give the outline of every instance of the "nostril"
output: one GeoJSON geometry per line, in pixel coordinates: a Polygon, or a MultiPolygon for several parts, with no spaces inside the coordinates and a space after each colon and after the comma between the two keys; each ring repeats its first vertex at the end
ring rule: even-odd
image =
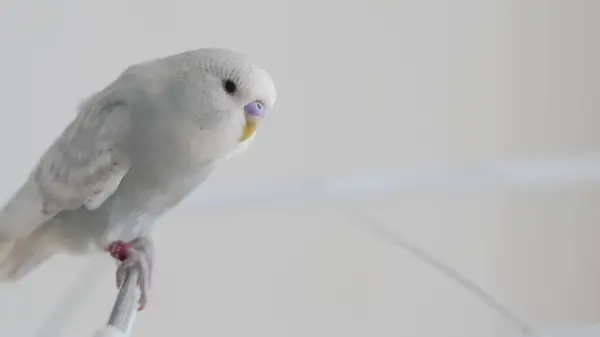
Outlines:
{"type": "Polygon", "coordinates": [[[253,116],[263,116],[264,114],[264,106],[261,102],[255,101],[254,102],[248,103],[244,108],[247,113],[253,116]]]}

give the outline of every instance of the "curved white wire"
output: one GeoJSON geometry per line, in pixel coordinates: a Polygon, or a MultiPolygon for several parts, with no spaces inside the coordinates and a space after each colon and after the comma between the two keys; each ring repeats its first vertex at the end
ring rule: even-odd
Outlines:
{"type": "Polygon", "coordinates": [[[349,222],[354,223],[368,230],[377,237],[393,245],[410,253],[418,260],[427,264],[448,278],[452,280],[470,292],[486,305],[517,328],[521,332],[522,336],[532,336],[536,335],[535,329],[532,325],[516,315],[506,306],[502,304],[492,295],[463,275],[457,270],[443,263],[427,252],[414,244],[402,236],[388,229],[381,223],[374,218],[354,208],[346,207],[339,207],[338,209],[346,214],[349,222]]]}
{"type": "Polygon", "coordinates": [[[551,160],[535,160],[515,162],[493,162],[459,169],[449,170],[390,171],[370,172],[360,174],[344,175],[314,179],[303,179],[258,186],[213,187],[205,186],[192,195],[182,204],[196,208],[200,205],[223,206],[229,207],[239,205],[276,201],[291,201],[321,198],[348,199],[363,198],[393,192],[409,193],[416,191],[458,191],[516,186],[521,187],[530,187],[577,183],[600,184],[600,155],[580,156],[582,157],[558,158],[551,160]]]}

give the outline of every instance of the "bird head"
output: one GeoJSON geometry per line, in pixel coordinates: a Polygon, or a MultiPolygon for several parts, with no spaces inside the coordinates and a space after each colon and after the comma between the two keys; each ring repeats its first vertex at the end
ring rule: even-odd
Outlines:
{"type": "Polygon", "coordinates": [[[210,107],[205,110],[212,110],[218,120],[227,121],[236,121],[240,127],[239,134],[236,139],[240,142],[244,142],[250,139],[255,133],[261,122],[266,116],[275,103],[276,97],[276,91],[274,83],[268,72],[251,61],[244,54],[225,49],[210,48],[196,51],[195,57],[202,61],[196,64],[201,68],[202,84],[201,91],[205,101],[210,107]]]}

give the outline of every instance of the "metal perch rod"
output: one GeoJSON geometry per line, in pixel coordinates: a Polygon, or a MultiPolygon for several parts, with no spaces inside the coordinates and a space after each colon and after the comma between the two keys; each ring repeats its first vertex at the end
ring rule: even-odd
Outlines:
{"type": "Polygon", "coordinates": [[[128,272],[118,294],[108,321],[108,324],[118,328],[124,332],[129,333],[134,322],[138,307],[138,300],[139,296],[137,287],[137,283],[139,276],[139,271],[135,268],[131,268],[128,272]]]}
{"type": "Polygon", "coordinates": [[[120,288],[109,318],[107,326],[104,330],[99,331],[95,336],[98,337],[112,337],[129,336],[131,330],[137,313],[138,307],[139,292],[137,286],[140,271],[135,268],[128,269],[128,271],[124,281],[120,288]]]}

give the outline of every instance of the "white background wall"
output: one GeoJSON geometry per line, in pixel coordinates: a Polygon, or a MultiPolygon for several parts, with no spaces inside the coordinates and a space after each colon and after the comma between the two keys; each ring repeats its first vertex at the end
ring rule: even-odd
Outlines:
{"type": "MultiPolygon", "coordinates": [[[[351,175],[376,176],[382,173],[476,170],[496,161],[554,160],[563,158],[596,156],[600,147],[597,133],[600,80],[598,22],[600,3],[593,0],[495,0],[344,1],[330,0],[280,1],[147,1],[2,0],[0,10],[0,88],[3,92],[0,119],[0,152],[5,154],[0,194],[6,199],[23,180],[37,158],[74,115],[77,101],[111,81],[129,64],[193,48],[220,46],[247,52],[272,73],[278,88],[277,108],[261,128],[254,148],[217,171],[198,196],[209,200],[214,193],[351,175]]],[[[193,202],[166,217],[157,230],[158,262],[152,302],[136,323],[135,336],[163,336],[171,331],[204,336],[501,336],[516,332],[515,327],[460,286],[406,252],[354,226],[333,199],[312,201],[249,202],[213,209],[193,202]]],[[[344,204],[372,216],[482,287],[535,329],[597,321],[600,317],[599,213],[600,185],[597,179],[575,183],[551,184],[535,187],[505,187],[471,191],[411,190],[344,204]]],[[[81,275],[91,259],[57,258],[18,285],[0,285],[0,330],[8,336],[87,336],[104,322],[115,294],[112,284],[113,268],[106,257],[93,275],[81,275]],[[77,293],[83,279],[90,283],[77,293]]]]}

